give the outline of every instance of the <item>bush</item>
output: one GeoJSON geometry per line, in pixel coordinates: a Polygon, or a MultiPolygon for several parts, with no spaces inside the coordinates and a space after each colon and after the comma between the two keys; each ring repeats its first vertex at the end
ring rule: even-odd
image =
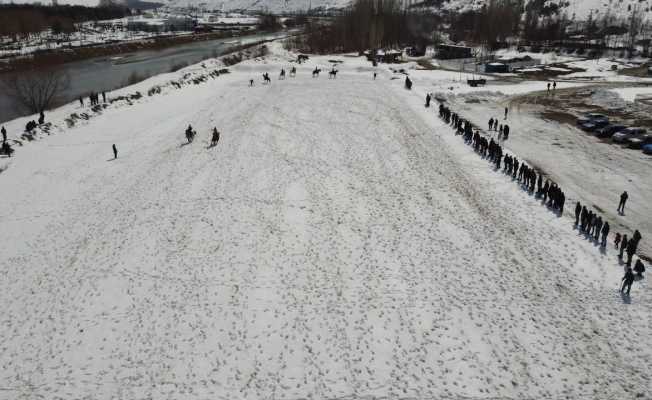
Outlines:
{"type": "Polygon", "coordinates": [[[161,87],[157,85],[155,86],[154,86],[148,90],[148,96],[150,96],[150,97],[156,94],[160,94],[161,92],[161,87]]]}

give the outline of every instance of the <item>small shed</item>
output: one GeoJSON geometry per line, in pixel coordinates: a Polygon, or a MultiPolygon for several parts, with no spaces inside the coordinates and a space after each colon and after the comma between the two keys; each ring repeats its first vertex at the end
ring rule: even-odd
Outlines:
{"type": "Polygon", "coordinates": [[[507,64],[498,62],[491,62],[493,63],[489,63],[485,64],[485,72],[488,73],[507,73],[509,72],[509,68],[507,64]]]}
{"type": "Polygon", "coordinates": [[[458,59],[473,58],[473,48],[464,46],[452,45],[442,44],[437,46],[437,58],[445,60],[450,59],[458,59]]]}

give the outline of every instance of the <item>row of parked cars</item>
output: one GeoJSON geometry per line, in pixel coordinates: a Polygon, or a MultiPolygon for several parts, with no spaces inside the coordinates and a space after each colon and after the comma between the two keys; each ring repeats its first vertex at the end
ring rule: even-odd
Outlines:
{"type": "Polygon", "coordinates": [[[624,144],[633,149],[640,149],[647,154],[652,154],[652,134],[648,134],[645,128],[637,127],[628,127],[624,125],[615,123],[611,123],[608,117],[602,114],[596,113],[590,113],[577,119],[577,125],[583,130],[592,133],[601,138],[611,138],[613,142],[624,144]]]}

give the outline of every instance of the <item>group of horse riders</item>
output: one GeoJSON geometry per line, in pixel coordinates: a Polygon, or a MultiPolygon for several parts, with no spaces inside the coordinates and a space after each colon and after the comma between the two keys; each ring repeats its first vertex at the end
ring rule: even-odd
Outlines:
{"type": "MultiPolygon", "coordinates": [[[[189,125],[185,132],[186,138],[188,142],[188,143],[192,143],[197,133],[196,132],[192,127],[193,126],[189,125]]],[[[212,147],[216,146],[219,141],[220,135],[220,134],[216,127],[215,126],[212,132],[212,135],[210,147],[212,147]]]]}

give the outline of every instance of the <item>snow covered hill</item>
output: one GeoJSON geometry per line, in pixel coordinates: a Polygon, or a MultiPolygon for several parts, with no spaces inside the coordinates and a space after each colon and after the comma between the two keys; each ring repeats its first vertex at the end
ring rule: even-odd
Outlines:
{"type": "MultiPolygon", "coordinates": [[[[206,9],[249,10],[253,11],[266,10],[274,12],[288,12],[305,11],[309,9],[318,9],[341,8],[351,4],[351,0],[158,0],[157,2],[164,3],[174,7],[198,6],[206,9]]],[[[652,17],[652,0],[574,0],[570,1],[564,0],[548,0],[549,2],[563,5],[563,9],[571,18],[574,14],[578,20],[586,19],[591,13],[596,18],[608,14],[620,17],[625,17],[631,14],[631,10],[636,10],[648,19],[652,17]]],[[[440,7],[445,10],[459,12],[471,9],[476,9],[487,3],[488,0],[444,0],[440,7]]],[[[59,4],[77,4],[93,6],[98,5],[98,0],[58,0],[59,4]]],[[[5,3],[26,3],[41,2],[36,0],[0,0],[0,4],[5,3]]],[[[419,5],[420,1],[416,0],[408,1],[409,4],[419,5]]]]}
{"type": "MultiPolygon", "coordinates": [[[[110,105],[97,113],[73,103],[46,116],[56,124],[61,114],[87,115],[75,124],[22,147],[0,175],[3,192],[0,214],[0,383],[0,398],[187,399],[278,399],[443,398],[578,399],[645,398],[649,393],[649,362],[652,355],[651,294],[648,282],[635,283],[630,304],[625,305],[617,290],[622,271],[611,248],[602,253],[576,233],[568,217],[558,217],[475,154],[422,102],[429,78],[450,86],[458,73],[422,71],[412,92],[385,67],[374,81],[370,64],[358,57],[317,57],[300,66],[297,77],[279,81],[275,74],[293,58],[277,47],[273,56],[244,62],[217,78],[110,105]],[[342,61],[337,79],[310,78],[315,65],[327,69],[334,58],[342,61]],[[215,125],[223,133],[218,146],[209,148],[209,133],[215,125]],[[200,136],[186,145],[183,132],[190,123],[200,136]],[[274,75],[270,86],[259,83],[263,71],[274,75]],[[120,155],[114,161],[110,145],[116,144],[120,155]]],[[[217,62],[210,61],[109,94],[111,98],[220,68],[217,62]]]]}
{"type": "MultiPolygon", "coordinates": [[[[575,16],[576,19],[583,20],[592,14],[593,18],[598,18],[607,14],[619,17],[625,17],[631,14],[631,10],[636,10],[648,20],[652,15],[652,0],[646,0],[563,0],[548,0],[548,3],[554,3],[562,6],[562,11],[566,12],[569,17],[575,16]]],[[[458,12],[472,9],[476,9],[487,3],[487,0],[444,0],[442,4],[442,8],[448,10],[458,12]]]]}

